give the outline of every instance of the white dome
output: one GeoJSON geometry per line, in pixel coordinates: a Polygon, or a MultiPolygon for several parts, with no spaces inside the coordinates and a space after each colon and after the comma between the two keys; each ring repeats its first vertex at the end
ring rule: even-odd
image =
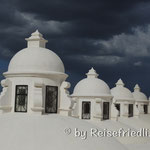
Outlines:
{"type": "Polygon", "coordinates": [[[32,33],[32,35],[30,38],[26,39],[28,42],[28,47],[20,51],[11,59],[8,69],[8,73],[17,73],[28,72],[32,72],[36,73],[37,72],[48,73],[52,72],[57,73],[64,73],[64,67],[63,63],[59,57],[53,52],[50,50],[45,48],[45,43],[47,42],[37,30],[36,32],[32,33]]]}
{"type": "Polygon", "coordinates": [[[144,93],[140,92],[133,92],[133,96],[136,101],[148,101],[147,98],[147,97],[144,93]]]}
{"type": "Polygon", "coordinates": [[[51,150],[49,149],[56,150],[90,150],[94,148],[94,150],[99,150],[100,148],[103,150],[126,150],[123,145],[118,142],[115,138],[103,137],[105,138],[99,138],[90,136],[90,132],[92,128],[96,128],[100,130],[99,128],[89,123],[82,120],[76,119],[69,117],[65,117],[55,114],[39,116],[33,115],[35,116],[23,114],[7,114],[5,115],[1,115],[0,118],[0,146],[2,150],[51,150]],[[75,137],[74,131],[76,127],[80,130],[84,131],[88,131],[88,138],[84,140],[80,138],[75,137]],[[71,134],[68,135],[64,132],[66,128],[70,128],[72,130],[71,134]]]}
{"type": "Polygon", "coordinates": [[[135,84],[134,92],[132,93],[135,100],[138,101],[147,101],[148,102],[147,96],[142,92],[141,93],[140,88],[138,84],[136,86],[135,84]]]}
{"type": "Polygon", "coordinates": [[[53,52],[45,48],[37,47],[39,48],[33,47],[31,48],[26,48],[18,52],[11,60],[8,68],[8,72],[43,72],[57,72],[64,73],[64,66],[60,58],[53,52]]]}
{"type": "Polygon", "coordinates": [[[134,100],[133,96],[130,90],[125,87],[124,88],[124,84],[120,78],[116,84],[116,87],[112,88],[111,91],[112,97],[113,95],[115,99],[124,100],[134,100]]]}
{"type": "Polygon", "coordinates": [[[75,86],[72,96],[111,96],[110,91],[110,89],[107,84],[103,81],[97,78],[98,75],[93,68],[92,68],[87,75],[87,78],[86,78],[82,80],[75,86]]]}

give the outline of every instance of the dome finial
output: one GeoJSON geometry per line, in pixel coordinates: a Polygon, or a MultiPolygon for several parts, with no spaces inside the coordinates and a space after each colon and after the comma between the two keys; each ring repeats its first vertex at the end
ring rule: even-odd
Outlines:
{"type": "Polygon", "coordinates": [[[134,91],[140,91],[140,88],[138,84],[136,84],[134,88],[134,91]]]}
{"type": "Polygon", "coordinates": [[[116,86],[124,86],[124,84],[121,78],[117,81],[116,86]]]}
{"type": "Polygon", "coordinates": [[[88,78],[90,77],[97,78],[98,76],[98,75],[94,69],[93,67],[92,67],[87,74],[86,74],[88,78]]]}
{"type": "Polygon", "coordinates": [[[28,47],[41,47],[45,48],[45,45],[48,41],[44,39],[42,34],[38,31],[38,29],[34,32],[33,32],[29,38],[26,38],[26,39],[28,42],[28,47]]]}

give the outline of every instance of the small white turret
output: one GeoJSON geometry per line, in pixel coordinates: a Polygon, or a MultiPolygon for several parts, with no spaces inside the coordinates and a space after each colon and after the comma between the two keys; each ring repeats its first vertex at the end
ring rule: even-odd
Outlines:
{"type": "Polygon", "coordinates": [[[138,84],[136,84],[134,88],[135,93],[136,91],[140,92],[140,88],[138,84]]]}
{"type": "Polygon", "coordinates": [[[99,76],[96,72],[93,67],[88,71],[90,72],[86,73],[87,77],[88,78],[92,78],[90,77],[94,78],[97,78],[99,76]]]}
{"type": "Polygon", "coordinates": [[[116,84],[116,86],[122,86],[123,87],[125,85],[122,80],[123,79],[119,79],[116,84]]]}
{"type": "Polygon", "coordinates": [[[28,43],[27,46],[30,47],[40,47],[45,48],[45,46],[48,41],[44,39],[42,34],[37,30],[35,32],[31,34],[31,37],[25,39],[29,42],[28,43]]]}

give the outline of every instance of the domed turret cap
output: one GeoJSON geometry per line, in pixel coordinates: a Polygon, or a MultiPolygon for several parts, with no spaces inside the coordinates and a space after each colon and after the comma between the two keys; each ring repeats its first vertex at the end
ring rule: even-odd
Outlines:
{"type": "Polygon", "coordinates": [[[133,95],[132,94],[130,90],[123,86],[125,85],[121,79],[119,79],[116,84],[116,87],[115,87],[111,89],[111,93],[114,97],[114,99],[123,100],[129,100],[134,101],[133,95]]]}
{"type": "Polygon", "coordinates": [[[110,92],[110,88],[108,86],[105,82],[98,78],[98,75],[94,69],[95,68],[91,68],[87,74],[86,74],[87,76],[88,77],[78,82],[74,89],[72,96],[111,96],[110,92]]]}
{"type": "Polygon", "coordinates": [[[136,101],[144,101],[148,102],[147,96],[142,92],[141,91],[141,90],[138,84],[136,84],[134,88],[133,96],[136,101]]]}
{"type": "Polygon", "coordinates": [[[28,43],[27,42],[28,47],[18,52],[11,60],[8,68],[8,72],[4,73],[4,75],[6,75],[16,73],[27,73],[25,74],[31,73],[50,74],[61,74],[65,75],[64,72],[65,72],[63,63],[59,57],[52,51],[44,47],[47,42],[48,41],[44,39],[42,34],[37,30],[35,32],[30,35],[32,36],[26,39],[28,43]]]}

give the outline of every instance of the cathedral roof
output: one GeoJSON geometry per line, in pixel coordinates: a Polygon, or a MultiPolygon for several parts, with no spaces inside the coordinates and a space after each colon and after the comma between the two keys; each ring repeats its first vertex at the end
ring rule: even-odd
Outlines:
{"type": "Polygon", "coordinates": [[[7,114],[5,115],[1,115],[0,118],[0,125],[1,123],[0,132],[0,146],[2,150],[51,150],[49,149],[56,150],[90,150],[94,149],[95,150],[99,150],[100,148],[103,150],[126,150],[125,146],[121,144],[115,138],[111,137],[105,137],[101,138],[95,137],[90,136],[91,129],[94,128],[101,130],[97,127],[96,126],[82,120],[76,119],[69,117],[64,117],[60,115],[55,114],[40,116],[36,115],[16,114],[7,114]],[[79,137],[75,137],[75,128],[78,128],[78,130],[87,131],[87,139],[83,140],[79,137]]]}

